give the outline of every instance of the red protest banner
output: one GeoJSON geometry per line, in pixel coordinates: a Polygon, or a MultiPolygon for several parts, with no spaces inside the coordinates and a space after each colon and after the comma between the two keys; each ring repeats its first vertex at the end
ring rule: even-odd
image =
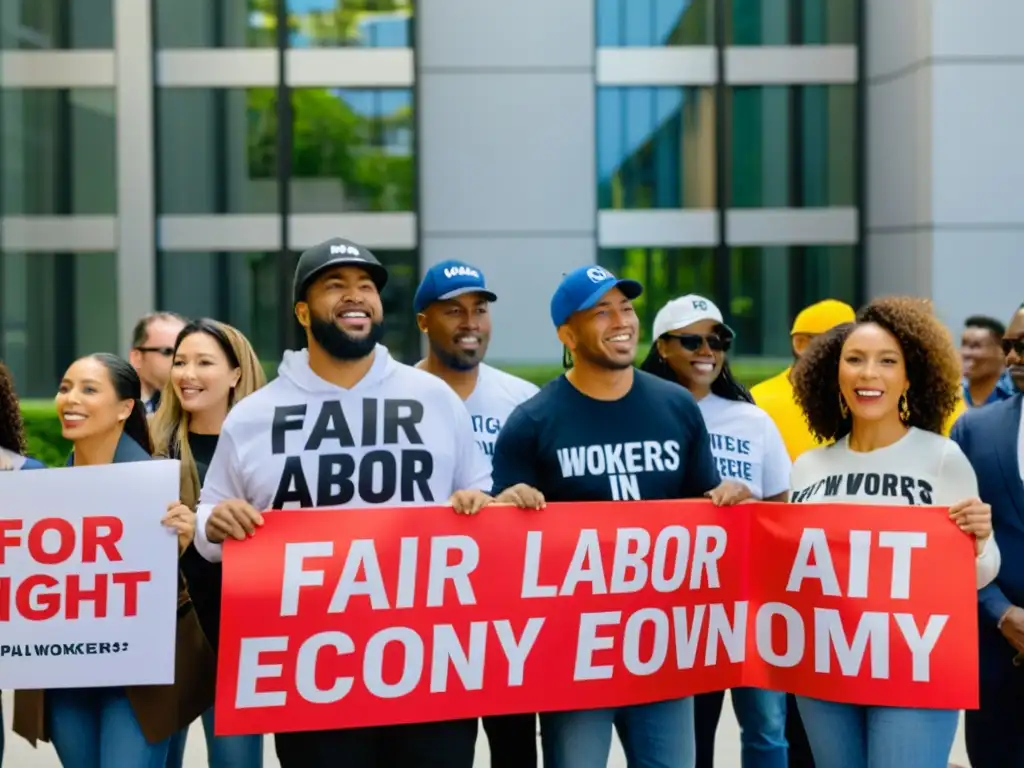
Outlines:
{"type": "Polygon", "coordinates": [[[722,510],[705,501],[552,504],[539,513],[494,506],[473,517],[459,516],[444,508],[271,512],[255,538],[225,545],[221,643],[217,687],[217,729],[225,735],[421,722],[491,714],[623,706],[748,684],[847,702],[960,709],[977,705],[977,635],[972,543],[950,522],[945,510],[752,503],[722,510]]]}

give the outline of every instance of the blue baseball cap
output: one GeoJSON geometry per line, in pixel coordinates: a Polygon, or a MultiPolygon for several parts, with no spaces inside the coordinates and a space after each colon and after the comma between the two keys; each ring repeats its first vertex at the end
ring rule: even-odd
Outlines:
{"type": "Polygon", "coordinates": [[[619,279],[601,266],[585,266],[576,269],[566,274],[552,297],[550,308],[552,320],[556,328],[561,326],[576,312],[592,308],[613,288],[619,288],[628,299],[635,299],[643,293],[643,287],[639,282],[631,279],[619,279]]]}
{"type": "Polygon", "coordinates": [[[478,268],[458,260],[446,260],[435,265],[427,271],[415,294],[414,301],[414,311],[418,313],[434,302],[451,299],[464,294],[475,292],[480,293],[490,302],[497,301],[497,296],[486,288],[484,275],[478,268]]]}

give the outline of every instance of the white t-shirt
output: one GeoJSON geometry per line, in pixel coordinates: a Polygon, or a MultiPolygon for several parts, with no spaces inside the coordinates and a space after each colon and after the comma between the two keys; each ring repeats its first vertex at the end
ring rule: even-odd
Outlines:
{"type": "MultiPolygon", "coordinates": [[[[849,503],[892,506],[949,506],[966,499],[979,496],[977,478],[969,461],[956,443],[940,435],[912,427],[905,436],[891,445],[869,452],[851,451],[848,435],[832,445],[813,449],[801,455],[794,464],[791,481],[791,501],[797,503],[849,503]]],[[[993,535],[988,540],[982,554],[976,558],[977,586],[980,590],[995,579],[1000,565],[1000,554],[993,535]]]]}
{"type": "Polygon", "coordinates": [[[446,383],[433,375],[395,361],[384,347],[378,344],[370,371],[351,389],[340,388],[320,378],[309,367],[307,351],[286,352],[277,379],[237,403],[225,421],[202,488],[197,513],[195,544],[201,556],[214,563],[221,560],[221,545],[209,542],[204,531],[214,506],[225,500],[242,499],[258,510],[303,508],[444,505],[456,490],[491,490],[490,466],[476,444],[465,404],[446,383]]]}
{"type": "Polygon", "coordinates": [[[475,438],[490,462],[493,456],[494,446],[498,433],[511,412],[520,404],[533,397],[540,390],[535,384],[482,363],[478,366],[478,376],[477,383],[472,393],[464,402],[469,413],[475,438]]]}
{"type": "Polygon", "coordinates": [[[712,452],[721,478],[737,480],[748,486],[755,499],[769,498],[788,491],[790,487],[791,462],[785,444],[777,427],[767,413],[757,406],[743,401],[732,401],[710,393],[698,401],[710,438],[712,452]]]}

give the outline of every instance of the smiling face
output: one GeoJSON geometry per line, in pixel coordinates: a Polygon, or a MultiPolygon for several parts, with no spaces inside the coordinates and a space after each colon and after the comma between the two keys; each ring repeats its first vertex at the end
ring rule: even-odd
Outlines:
{"type": "Polygon", "coordinates": [[[681,384],[692,391],[706,393],[720,374],[725,361],[727,345],[722,335],[722,326],[713,319],[705,319],[671,332],[657,341],[658,352],[669,365],[681,384]]]}
{"type": "Polygon", "coordinates": [[[420,329],[426,332],[433,354],[448,367],[458,370],[471,370],[484,360],[489,343],[492,327],[488,300],[480,293],[474,292],[430,304],[418,318],[420,329]]]}
{"type": "Polygon", "coordinates": [[[305,299],[296,304],[296,316],[319,346],[330,355],[340,360],[351,360],[364,358],[371,353],[383,334],[383,309],[380,295],[369,273],[357,267],[344,266],[326,269],[309,285],[305,299]]]}
{"type": "Polygon", "coordinates": [[[584,360],[598,367],[615,370],[629,368],[635,359],[639,332],[639,322],[631,301],[617,287],[611,289],[592,308],[575,313],[566,324],[559,329],[559,338],[569,349],[576,359],[584,360]]]}
{"type": "Polygon", "coordinates": [[[55,400],[56,411],[61,423],[63,437],[72,442],[121,429],[124,422],[132,412],[134,400],[122,400],[118,397],[106,366],[94,358],[87,357],[76,361],[67,370],[60,384],[55,400]]]}
{"type": "Polygon", "coordinates": [[[839,366],[839,383],[840,391],[854,419],[874,421],[890,418],[899,419],[899,399],[909,387],[903,352],[897,339],[890,333],[879,325],[868,323],[856,327],[850,334],[842,348],[839,366]]]}
{"type": "Polygon", "coordinates": [[[176,394],[184,411],[192,414],[213,409],[226,410],[229,403],[231,390],[239,381],[241,369],[232,365],[219,342],[209,333],[198,331],[185,337],[178,346],[174,356],[171,373],[171,380],[176,394]]]}

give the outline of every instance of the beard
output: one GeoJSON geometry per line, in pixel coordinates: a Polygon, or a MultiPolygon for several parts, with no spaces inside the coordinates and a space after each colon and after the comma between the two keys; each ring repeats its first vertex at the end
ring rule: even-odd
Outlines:
{"type": "Polygon", "coordinates": [[[310,319],[310,332],[315,341],[333,358],[344,361],[360,360],[370,355],[383,337],[384,332],[383,323],[372,321],[369,332],[363,337],[353,337],[340,328],[331,320],[326,320],[313,314],[310,319]]]}
{"type": "Polygon", "coordinates": [[[469,371],[479,366],[484,356],[485,348],[483,344],[476,350],[469,352],[460,351],[454,352],[446,349],[431,339],[429,343],[433,353],[444,366],[457,371],[469,371]]]}

